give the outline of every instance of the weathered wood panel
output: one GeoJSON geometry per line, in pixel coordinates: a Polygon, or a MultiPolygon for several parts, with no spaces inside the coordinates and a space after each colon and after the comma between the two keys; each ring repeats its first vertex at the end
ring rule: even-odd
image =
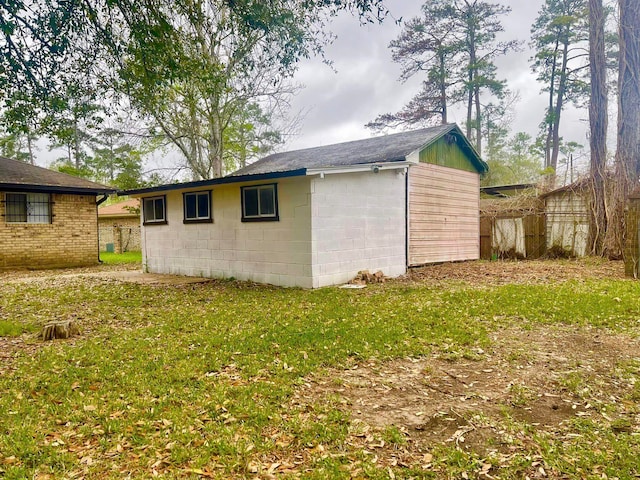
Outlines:
{"type": "Polygon", "coordinates": [[[534,259],[543,256],[546,252],[546,244],[545,215],[543,211],[524,215],[518,215],[508,214],[503,216],[489,215],[481,216],[480,237],[481,259],[504,258],[523,258],[534,259]]]}
{"type": "Polygon", "coordinates": [[[447,135],[441,138],[420,152],[419,157],[420,162],[447,167],[457,170],[464,170],[469,172],[476,173],[478,168],[471,160],[468,152],[464,152],[464,141],[459,137],[455,135],[447,135]]]}
{"type": "Polygon", "coordinates": [[[475,173],[436,165],[422,163],[409,168],[409,266],[430,263],[478,259],[480,247],[479,208],[479,175],[475,173]]]}
{"type": "Polygon", "coordinates": [[[480,258],[488,260],[492,258],[492,231],[493,219],[489,217],[480,217],[480,258]]]}
{"type": "Polygon", "coordinates": [[[624,254],[625,270],[625,276],[636,278],[640,278],[640,196],[634,194],[629,198],[628,207],[626,214],[626,223],[627,231],[624,254]]]}
{"type": "Polygon", "coordinates": [[[529,215],[524,217],[524,231],[525,235],[526,257],[530,259],[540,258],[542,256],[546,253],[546,226],[545,215],[541,213],[537,215],[529,215]]]}

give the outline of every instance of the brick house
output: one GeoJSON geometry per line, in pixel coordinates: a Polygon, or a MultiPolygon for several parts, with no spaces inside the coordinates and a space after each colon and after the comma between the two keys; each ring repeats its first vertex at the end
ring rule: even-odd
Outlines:
{"type": "Polygon", "coordinates": [[[430,128],[309,149],[273,154],[226,177],[126,191],[122,193],[141,198],[143,223],[142,232],[143,267],[147,272],[209,277],[228,277],[278,285],[314,288],[346,282],[362,270],[381,271],[391,277],[404,274],[408,267],[437,262],[479,259],[479,178],[488,168],[455,124],[430,128]]]}
{"type": "Polygon", "coordinates": [[[140,204],[139,199],[133,198],[124,201],[108,205],[101,205],[98,210],[98,220],[100,251],[106,251],[108,244],[113,244],[115,253],[120,253],[128,251],[141,251],[140,228],[140,204]]]}
{"type": "Polygon", "coordinates": [[[71,267],[97,264],[99,260],[97,217],[97,205],[106,198],[114,189],[80,178],[0,156],[0,269],[71,267]]]}

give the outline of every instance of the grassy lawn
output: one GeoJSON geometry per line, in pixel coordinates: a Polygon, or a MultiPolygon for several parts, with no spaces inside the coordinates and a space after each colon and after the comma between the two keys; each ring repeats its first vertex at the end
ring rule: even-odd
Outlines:
{"type": "Polygon", "coordinates": [[[142,258],[141,251],[130,251],[119,254],[104,251],[100,253],[100,260],[106,265],[136,264],[141,264],[142,258]]]}
{"type": "MultiPolygon", "coordinates": [[[[55,341],[26,354],[16,352],[0,372],[0,477],[9,478],[213,478],[525,478],[636,478],[640,473],[640,352],[635,351],[640,325],[639,283],[626,280],[586,280],[544,285],[469,285],[459,282],[432,284],[393,282],[357,290],[330,288],[310,291],[224,282],[176,286],[133,285],[86,278],[61,282],[0,284],[0,334],[5,340],[55,319],[76,319],[83,334],[72,341],[55,341]],[[450,402],[430,420],[464,417],[464,428],[437,442],[428,428],[378,424],[351,395],[358,385],[342,378],[368,368],[359,383],[406,363],[435,359],[452,382],[435,381],[434,365],[419,367],[419,384],[450,402]],[[501,376],[537,365],[526,333],[562,335],[564,331],[585,332],[596,342],[610,338],[628,341],[631,354],[618,358],[610,372],[584,360],[553,372],[555,380],[538,391],[532,385],[511,382],[500,401],[483,410],[482,395],[472,395],[483,374],[501,376]],[[548,426],[533,415],[540,402],[554,398],[553,411],[569,411],[563,421],[548,426]],[[506,369],[487,368],[484,362],[497,358],[507,332],[524,346],[503,355],[506,369]],[[478,407],[453,408],[459,392],[478,407]],[[478,383],[460,375],[462,368],[478,373],[478,383]],[[472,433],[494,432],[486,438],[471,440],[472,433]],[[20,331],[2,328],[3,322],[20,325],[20,331]]],[[[402,393],[402,384],[381,382],[373,398],[402,393]]],[[[23,336],[32,348],[40,343],[23,336]]],[[[538,381],[546,374],[542,361],[538,381]]]]}

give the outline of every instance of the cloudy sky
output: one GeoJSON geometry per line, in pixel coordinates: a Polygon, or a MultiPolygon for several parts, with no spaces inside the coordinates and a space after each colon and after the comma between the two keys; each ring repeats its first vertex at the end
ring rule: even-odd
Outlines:
{"type": "MultiPolygon", "coordinates": [[[[306,86],[294,100],[293,111],[306,112],[299,134],[286,145],[287,150],[317,146],[369,137],[373,134],[363,126],[381,113],[397,112],[418,92],[421,79],[415,78],[403,84],[398,81],[400,69],[391,59],[388,43],[398,36],[402,28],[393,19],[409,19],[420,15],[421,0],[386,0],[391,16],[382,24],[360,26],[358,20],[348,15],[343,15],[333,21],[332,30],[339,37],[327,50],[327,57],[333,61],[336,73],[318,59],[305,61],[300,68],[295,80],[306,86]]],[[[497,61],[499,78],[507,79],[510,90],[519,93],[520,99],[516,107],[513,132],[526,131],[535,135],[542,119],[547,100],[529,67],[531,53],[527,45],[530,28],[544,0],[503,1],[512,6],[512,12],[503,18],[504,40],[517,39],[525,41],[524,51],[510,54],[497,61]]],[[[563,135],[566,140],[574,140],[586,146],[586,112],[569,108],[565,113],[563,135]]],[[[467,114],[461,107],[450,112],[450,120],[462,124],[467,114]]]]}

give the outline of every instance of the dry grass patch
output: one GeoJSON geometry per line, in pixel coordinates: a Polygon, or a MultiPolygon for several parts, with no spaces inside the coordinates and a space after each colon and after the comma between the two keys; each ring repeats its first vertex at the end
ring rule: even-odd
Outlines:
{"type": "Polygon", "coordinates": [[[475,349],[476,358],[453,358],[445,351],[428,358],[408,358],[385,362],[371,361],[357,364],[346,370],[333,369],[311,377],[295,394],[293,404],[302,411],[312,405],[325,404],[336,405],[350,415],[351,444],[370,451],[378,464],[389,467],[402,466],[438,476],[447,476],[448,467],[437,457],[440,444],[467,453],[479,459],[467,474],[488,478],[506,468],[512,468],[512,459],[530,458],[522,472],[541,477],[542,456],[531,455],[531,451],[539,450],[540,437],[567,439],[580,437],[575,422],[589,420],[608,427],[613,431],[640,435],[640,410],[633,400],[640,349],[640,339],[595,329],[563,326],[525,330],[515,327],[490,334],[493,345],[487,349],[475,349]],[[629,376],[629,365],[634,375],[629,376]]]}

